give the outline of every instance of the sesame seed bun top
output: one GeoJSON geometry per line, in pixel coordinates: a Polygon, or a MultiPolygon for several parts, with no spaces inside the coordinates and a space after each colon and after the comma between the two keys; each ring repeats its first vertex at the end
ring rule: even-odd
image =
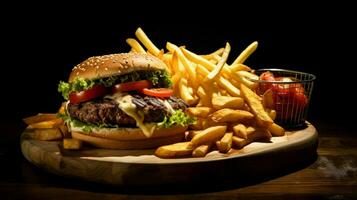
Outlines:
{"type": "Polygon", "coordinates": [[[113,54],[101,56],[97,56],[91,57],[82,62],[73,68],[71,73],[69,77],[69,83],[73,82],[76,78],[95,79],[126,74],[134,71],[147,70],[162,70],[166,69],[166,64],[159,59],[153,56],[147,54],[129,53],[122,53],[120,54],[113,54]]]}

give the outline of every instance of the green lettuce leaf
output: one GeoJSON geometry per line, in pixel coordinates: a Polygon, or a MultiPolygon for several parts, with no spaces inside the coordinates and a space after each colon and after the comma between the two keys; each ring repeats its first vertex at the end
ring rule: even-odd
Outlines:
{"type": "Polygon", "coordinates": [[[161,127],[168,128],[175,125],[179,125],[184,126],[189,125],[195,123],[196,119],[186,114],[181,110],[176,110],[176,112],[169,117],[164,116],[166,117],[164,119],[162,122],[158,123],[158,126],[161,127]]]}

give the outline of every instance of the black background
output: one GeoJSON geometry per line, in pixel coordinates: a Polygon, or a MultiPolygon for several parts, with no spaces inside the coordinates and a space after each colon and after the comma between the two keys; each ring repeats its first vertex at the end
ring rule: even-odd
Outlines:
{"type": "Polygon", "coordinates": [[[56,112],[63,98],[57,91],[57,85],[60,80],[66,80],[73,66],[90,56],[130,51],[125,39],[134,36],[135,29],[140,26],[159,48],[164,48],[166,40],[179,45],[185,45],[188,49],[201,54],[209,53],[223,46],[228,40],[232,47],[230,62],[251,42],[259,41],[259,48],[245,63],[255,69],[270,67],[293,69],[312,73],[317,76],[309,112],[309,120],[316,123],[334,124],[346,128],[351,127],[355,118],[355,76],[354,72],[356,52],[355,47],[356,43],[355,16],[352,6],[341,3],[322,3],[314,5],[310,3],[254,3],[245,6],[241,2],[231,3],[221,1],[200,3],[177,1],[166,1],[159,4],[151,2],[120,3],[113,5],[105,3],[70,5],[65,5],[37,3],[12,5],[2,9],[10,11],[2,16],[2,43],[3,55],[1,69],[2,78],[1,117],[3,121],[15,121],[21,123],[21,118],[41,112],[56,112]]]}

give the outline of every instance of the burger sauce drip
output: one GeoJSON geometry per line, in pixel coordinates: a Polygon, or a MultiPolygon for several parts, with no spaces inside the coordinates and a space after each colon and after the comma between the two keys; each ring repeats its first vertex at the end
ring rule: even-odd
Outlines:
{"type": "Polygon", "coordinates": [[[135,119],[136,123],[137,126],[142,130],[146,137],[151,137],[156,126],[153,124],[145,124],[143,123],[144,119],[144,116],[141,114],[137,112],[136,105],[132,103],[132,96],[126,93],[117,93],[113,95],[114,96],[106,97],[113,99],[117,102],[120,109],[126,113],[126,114],[135,119]]]}

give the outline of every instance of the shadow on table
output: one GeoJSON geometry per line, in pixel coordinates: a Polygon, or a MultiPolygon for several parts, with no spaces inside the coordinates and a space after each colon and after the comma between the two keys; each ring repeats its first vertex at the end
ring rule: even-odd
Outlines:
{"type": "Polygon", "coordinates": [[[305,149],[298,149],[295,151],[281,152],[268,156],[257,156],[244,158],[244,161],[235,159],[227,160],[224,162],[213,162],[201,163],[197,169],[179,167],[175,166],[163,177],[157,177],[149,175],[159,169],[154,167],[148,170],[146,174],[138,174],[136,179],[128,180],[124,177],[126,185],[111,185],[94,183],[57,176],[46,172],[28,163],[24,160],[22,172],[24,181],[28,183],[42,184],[47,187],[52,187],[72,189],[100,193],[132,194],[141,195],[185,194],[214,192],[235,189],[257,184],[277,178],[298,171],[307,167],[316,161],[317,157],[316,149],[317,143],[309,148],[305,149]],[[175,182],[168,181],[172,173],[180,173],[180,179],[175,178],[175,182]],[[196,171],[198,169],[202,170],[200,174],[194,174],[190,173],[191,170],[196,171]],[[147,180],[151,178],[155,178],[158,180],[147,180]],[[148,184],[148,181],[153,183],[148,184]]]}

